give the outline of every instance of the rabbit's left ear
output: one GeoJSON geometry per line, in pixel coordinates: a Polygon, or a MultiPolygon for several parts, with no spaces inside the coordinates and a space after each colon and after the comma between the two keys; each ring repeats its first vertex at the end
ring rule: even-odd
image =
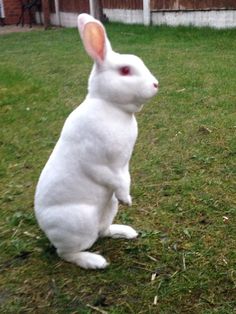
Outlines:
{"type": "Polygon", "coordinates": [[[106,35],[105,30],[101,23],[96,21],[95,19],[90,16],[86,14],[82,14],[78,19],[78,26],[80,33],[81,38],[83,42],[85,49],[90,57],[92,57],[95,61],[100,63],[104,61],[106,53],[106,35]]]}

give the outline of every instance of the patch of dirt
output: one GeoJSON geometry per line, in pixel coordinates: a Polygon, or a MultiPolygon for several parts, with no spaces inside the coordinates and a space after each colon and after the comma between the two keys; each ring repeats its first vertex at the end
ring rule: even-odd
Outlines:
{"type": "Polygon", "coordinates": [[[8,34],[11,33],[28,32],[43,30],[44,30],[44,26],[40,25],[33,25],[30,29],[29,25],[25,25],[24,27],[20,26],[12,25],[6,25],[4,26],[0,26],[0,35],[8,34]]]}

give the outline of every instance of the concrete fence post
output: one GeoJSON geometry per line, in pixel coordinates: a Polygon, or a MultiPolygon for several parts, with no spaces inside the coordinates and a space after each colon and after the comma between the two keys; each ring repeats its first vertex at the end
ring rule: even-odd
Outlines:
{"type": "Polygon", "coordinates": [[[151,15],[150,4],[150,0],[143,0],[143,21],[144,25],[148,26],[149,25],[151,24],[151,15]]]}
{"type": "Polygon", "coordinates": [[[90,13],[94,18],[95,14],[95,9],[94,0],[89,0],[89,3],[90,13]]]}
{"type": "Polygon", "coordinates": [[[54,0],[55,7],[55,11],[56,17],[57,22],[56,22],[58,26],[61,26],[60,10],[59,4],[59,0],[54,0]]]}

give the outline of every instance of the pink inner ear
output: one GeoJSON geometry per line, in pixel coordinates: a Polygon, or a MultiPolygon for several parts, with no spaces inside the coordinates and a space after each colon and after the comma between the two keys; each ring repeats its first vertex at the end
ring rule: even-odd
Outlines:
{"type": "Polygon", "coordinates": [[[88,53],[91,57],[97,61],[103,61],[105,57],[105,34],[104,30],[102,26],[95,22],[90,22],[85,25],[83,35],[83,40],[85,48],[88,53]]]}

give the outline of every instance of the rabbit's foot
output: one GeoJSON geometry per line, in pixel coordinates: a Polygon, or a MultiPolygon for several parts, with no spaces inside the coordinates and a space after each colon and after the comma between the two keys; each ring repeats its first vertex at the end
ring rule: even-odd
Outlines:
{"type": "Polygon", "coordinates": [[[71,262],[85,269],[102,269],[106,268],[109,264],[104,257],[100,255],[95,253],[85,252],[78,252],[76,253],[68,253],[60,254],[60,257],[65,260],[69,262],[71,262]]]}
{"type": "Polygon", "coordinates": [[[110,225],[108,229],[104,232],[104,236],[109,237],[116,238],[133,239],[137,237],[138,235],[138,234],[132,227],[125,225],[113,224],[111,225],[110,225]]]}

